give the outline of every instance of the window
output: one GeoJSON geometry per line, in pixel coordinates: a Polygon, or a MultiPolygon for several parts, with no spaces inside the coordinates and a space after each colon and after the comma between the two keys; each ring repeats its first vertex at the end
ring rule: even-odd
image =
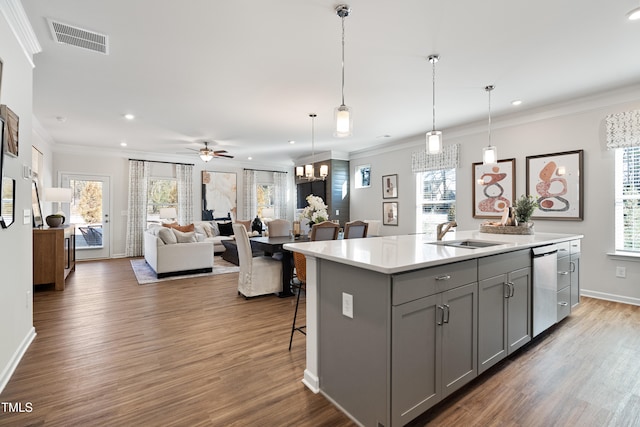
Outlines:
{"type": "Polygon", "coordinates": [[[416,174],[417,180],[416,186],[417,192],[417,231],[431,235],[435,238],[437,224],[449,221],[455,220],[456,198],[456,177],[455,168],[447,169],[433,170],[416,174]]]}
{"type": "Polygon", "coordinates": [[[259,183],[256,187],[257,203],[257,215],[261,218],[265,217],[272,218],[274,215],[273,211],[274,201],[275,188],[274,184],[259,183]],[[269,211],[266,209],[272,209],[269,211]]]}
{"type": "Polygon", "coordinates": [[[178,210],[177,189],[177,180],[173,178],[149,178],[148,184],[147,205],[147,223],[160,223],[161,219],[159,214],[161,208],[167,208],[172,207],[178,210]]]}
{"type": "Polygon", "coordinates": [[[615,159],[615,244],[616,250],[623,251],[636,252],[640,253],[640,146],[616,148],[615,159]]]}

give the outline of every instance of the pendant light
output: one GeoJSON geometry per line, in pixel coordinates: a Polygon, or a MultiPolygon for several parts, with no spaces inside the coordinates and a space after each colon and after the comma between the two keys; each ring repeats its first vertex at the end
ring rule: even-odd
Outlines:
{"type": "Polygon", "coordinates": [[[353,123],[352,111],[351,111],[350,107],[346,106],[344,100],[344,65],[345,37],[344,22],[345,18],[349,16],[351,10],[348,5],[341,4],[335,8],[337,14],[342,20],[342,84],[341,88],[342,94],[342,101],[341,105],[335,108],[334,113],[336,129],[334,135],[337,137],[346,137],[352,135],[353,123]]]}
{"type": "Polygon", "coordinates": [[[488,113],[488,141],[489,145],[483,148],[483,164],[497,164],[497,148],[491,145],[491,92],[494,88],[493,84],[488,86],[484,87],[488,94],[488,113]]]}
{"type": "Polygon", "coordinates": [[[438,154],[442,149],[442,131],[436,131],[435,122],[435,65],[439,60],[439,55],[431,55],[427,58],[432,65],[432,115],[433,121],[432,130],[426,133],[426,149],[428,154],[438,154]]]}
{"type": "Polygon", "coordinates": [[[320,178],[315,177],[315,118],[318,116],[312,112],[309,116],[312,122],[312,130],[311,135],[312,149],[311,164],[308,164],[303,167],[301,166],[296,167],[296,176],[300,177],[304,177],[310,181],[314,181],[320,179],[324,180],[328,175],[328,165],[320,165],[320,178]]]}

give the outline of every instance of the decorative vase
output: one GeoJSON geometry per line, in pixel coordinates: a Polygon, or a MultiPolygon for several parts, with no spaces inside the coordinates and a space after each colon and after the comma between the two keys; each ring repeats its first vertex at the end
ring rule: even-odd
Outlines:
{"type": "Polygon", "coordinates": [[[46,221],[49,227],[56,228],[61,226],[64,222],[64,217],[60,216],[55,216],[51,215],[46,217],[46,221]]]}

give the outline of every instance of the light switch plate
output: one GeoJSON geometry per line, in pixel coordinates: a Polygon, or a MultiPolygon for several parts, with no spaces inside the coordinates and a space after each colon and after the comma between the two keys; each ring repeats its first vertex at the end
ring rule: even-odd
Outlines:
{"type": "Polygon", "coordinates": [[[353,295],[342,292],[342,314],[347,317],[352,318],[353,318],[353,295]]]}
{"type": "Polygon", "coordinates": [[[32,219],[31,218],[31,210],[29,209],[24,209],[23,212],[23,224],[30,224],[32,219]]]}
{"type": "Polygon", "coordinates": [[[617,266],[616,269],[616,277],[621,278],[626,278],[626,267],[617,266]]]}

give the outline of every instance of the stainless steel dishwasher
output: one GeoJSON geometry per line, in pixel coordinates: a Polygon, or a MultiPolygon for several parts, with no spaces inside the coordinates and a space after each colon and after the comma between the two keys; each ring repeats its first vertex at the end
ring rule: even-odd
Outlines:
{"type": "Polygon", "coordinates": [[[533,336],[536,336],[557,322],[557,257],[558,247],[555,245],[547,245],[538,247],[532,248],[533,264],[533,336]]]}

